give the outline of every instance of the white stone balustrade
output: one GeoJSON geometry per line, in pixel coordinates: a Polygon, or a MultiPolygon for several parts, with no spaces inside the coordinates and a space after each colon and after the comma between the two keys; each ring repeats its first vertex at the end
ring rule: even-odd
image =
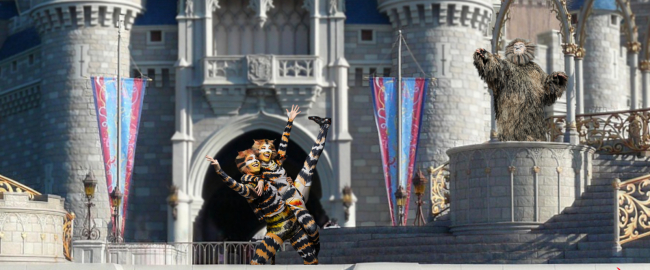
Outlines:
{"type": "Polygon", "coordinates": [[[300,55],[249,55],[245,56],[225,56],[207,57],[203,60],[205,75],[203,82],[204,85],[256,85],[262,87],[274,88],[274,85],[287,85],[291,84],[312,85],[318,85],[321,81],[322,65],[318,57],[314,56],[300,55]]]}

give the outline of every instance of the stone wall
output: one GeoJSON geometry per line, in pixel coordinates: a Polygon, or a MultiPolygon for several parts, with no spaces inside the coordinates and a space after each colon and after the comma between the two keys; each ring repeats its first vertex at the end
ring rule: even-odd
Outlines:
{"type": "MultiPolygon", "coordinates": [[[[109,4],[102,6],[86,6],[62,7],[55,1],[41,5],[31,13],[33,19],[48,16],[55,18],[50,21],[38,21],[37,27],[42,41],[41,50],[44,70],[40,74],[42,86],[46,90],[42,98],[41,125],[42,151],[39,155],[40,166],[51,169],[52,176],[57,180],[51,192],[66,197],[66,208],[80,216],[85,212],[85,198],[82,181],[89,170],[93,171],[98,181],[95,198],[97,223],[102,237],[106,237],[108,223],[110,218],[107,187],[105,181],[104,164],[101,152],[94,102],[90,79],[91,76],[115,76],[118,62],[117,48],[118,42],[117,16],[113,16],[113,12],[124,11],[120,61],[121,76],[125,77],[129,76],[129,44],[130,28],[133,18],[139,10],[133,10],[133,6],[124,6],[109,4]]],[[[79,226],[75,226],[75,235],[79,235],[79,226]]]]}
{"type": "Polygon", "coordinates": [[[143,106],[134,165],[135,165],[131,188],[131,197],[125,233],[126,241],[159,242],[167,240],[167,222],[168,208],[166,199],[169,194],[169,188],[172,184],[172,154],[171,139],[174,133],[175,123],[174,111],[175,105],[175,79],[176,69],[173,65],[177,55],[177,26],[136,26],[132,29],[131,42],[131,77],[138,77],[142,75],[152,79],[147,85],[143,106]],[[151,43],[149,39],[150,31],[162,31],[163,39],[162,43],[151,43]]]}
{"type": "Polygon", "coordinates": [[[626,98],[610,98],[614,95],[626,97],[628,87],[622,87],[624,85],[620,78],[627,78],[621,71],[623,70],[618,60],[620,53],[620,26],[617,20],[612,24],[612,16],[619,18],[619,16],[609,13],[595,10],[587,20],[585,46],[586,54],[583,61],[584,75],[585,113],[590,113],[623,110],[629,107],[626,103],[626,98]],[[599,74],[594,77],[593,74],[599,74]]]}

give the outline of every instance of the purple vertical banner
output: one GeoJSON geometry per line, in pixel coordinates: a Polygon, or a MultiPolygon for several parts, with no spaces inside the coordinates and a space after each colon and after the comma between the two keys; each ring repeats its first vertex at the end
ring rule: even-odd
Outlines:
{"type": "Polygon", "coordinates": [[[402,160],[400,160],[400,185],[404,186],[407,192],[407,196],[404,208],[403,224],[406,224],[408,213],[412,183],[412,179],[417,153],[419,139],[420,129],[425,102],[427,89],[429,84],[429,79],[421,78],[402,78],[402,106],[401,124],[402,144],[400,148],[402,155],[402,160]]]}
{"type": "Polygon", "coordinates": [[[130,185],[133,170],[136,144],[145,88],[145,81],[141,79],[121,78],[120,126],[120,146],[117,145],[118,128],[117,123],[118,112],[117,105],[117,87],[115,78],[91,77],[91,83],[93,92],[98,123],[100,142],[106,176],[107,189],[110,194],[118,184],[124,195],[119,207],[122,218],[120,225],[114,225],[118,222],[113,219],[113,230],[119,226],[122,237],[124,233],[124,226],[126,219],[130,185]],[[117,175],[117,166],[119,166],[120,176],[117,175]],[[116,158],[119,153],[119,165],[116,158]]]}
{"type": "Polygon", "coordinates": [[[372,91],[373,105],[375,117],[379,138],[381,156],[389,205],[389,209],[392,225],[396,226],[396,219],[394,213],[394,207],[396,203],[394,192],[397,188],[397,144],[398,138],[396,118],[397,114],[397,98],[396,83],[394,78],[371,78],[370,83],[372,91]]]}

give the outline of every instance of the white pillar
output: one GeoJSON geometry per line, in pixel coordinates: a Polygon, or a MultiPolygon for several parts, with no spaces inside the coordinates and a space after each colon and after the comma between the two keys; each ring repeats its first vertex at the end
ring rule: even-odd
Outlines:
{"type": "Polygon", "coordinates": [[[563,141],[573,144],[579,144],[578,135],[576,130],[575,115],[575,82],[574,55],[576,51],[576,44],[566,44],[562,45],[565,57],[565,73],[567,74],[568,78],[566,98],[566,107],[567,105],[566,114],[566,127],[565,140],[563,141]]]}
{"type": "Polygon", "coordinates": [[[583,58],[585,53],[583,48],[578,48],[575,58],[575,78],[576,100],[576,115],[584,114],[584,93],[583,70],[583,58]]]}
{"type": "Polygon", "coordinates": [[[650,83],[649,79],[650,67],[650,61],[646,60],[644,60],[640,62],[640,68],[642,76],[642,89],[643,109],[645,109],[650,108],[650,103],[649,86],[648,84],[650,83]]]}
{"type": "Polygon", "coordinates": [[[172,143],[172,184],[178,188],[178,193],[177,218],[174,219],[171,214],[172,208],[168,207],[170,214],[168,214],[168,242],[187,242],[192,241],[192,236],[187,229],[191,227],[189,221],[189,217],[184,217],[189,211],[189,200],[187,195],[188,187],[187,187],[191,154],[191,148],[193,140],[191,133],[191,121],[190,92],[187,88],[191,81],[192,75],[192,64],[194,60],[191,47],[193,47],[192,40],[193,33],[192,20],[183,14],[178,16],[179,24],[179,46],[179,53],[178,60],[175,65],[176,71],[175,98],[175,132],[171,139],[172,143]]]}
{"type": "Polygon", "coordinates": [[[631,110],[635,110],[638,109],[638,105],[637,82],[637,70],[638,52],[634,45],[628,45],[628,49],[630,65],[630,80],[631,102],[631,110]]]}

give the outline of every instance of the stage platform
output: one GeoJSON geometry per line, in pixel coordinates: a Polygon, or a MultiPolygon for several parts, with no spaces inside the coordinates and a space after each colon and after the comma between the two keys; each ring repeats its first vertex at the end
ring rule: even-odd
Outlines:
{"type": "Polygon", "coordinates": [[[428,264],[406,263],[377,263],[344,264],[308,266],[300,265],[266,265],[262,266],[240,265],[209,265],[165,266],[131,265],[105,264],[44,264],[40,265],[34,264],[27,265],[23,264],[3,264],[1,269],[16,270],[173,270],[234,270],[257,269],[282,270],[312,269],[321,270],[399,270],[403,269],[408,270],[518,270],[522,269],[537,270],[643,270],[650,269],[650,264],[624,264],[620,263],[608,264],[557,264],[523,265],[511,264],[505,265],[501,264],[485,265],[459,264],[428,264]]]}

